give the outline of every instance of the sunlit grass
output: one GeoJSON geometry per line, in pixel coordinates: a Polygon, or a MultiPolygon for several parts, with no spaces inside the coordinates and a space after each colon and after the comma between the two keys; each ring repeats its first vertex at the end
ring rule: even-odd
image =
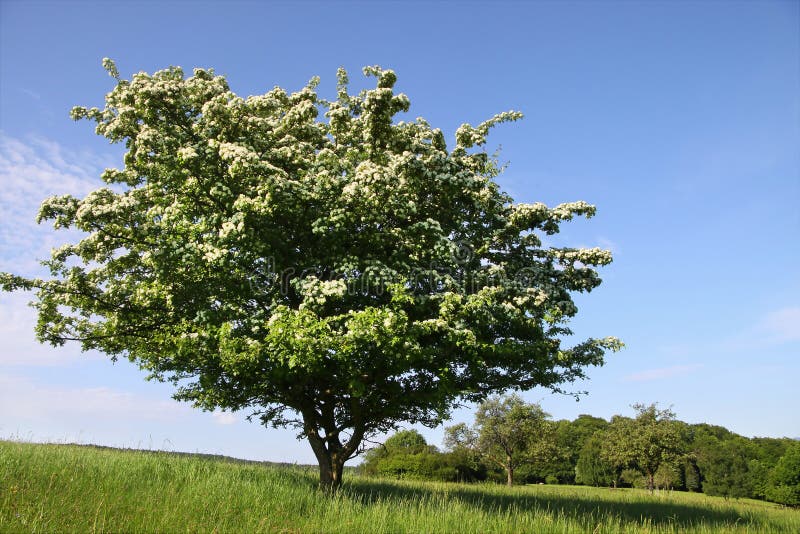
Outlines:
{"type": "Polygon", "coordinates": [[[565,486],[540,486],[514,487],[376,480],[351,475],[340,493],[330,497],[316,490],[316,470],[303,467],[278,467],[197,456],[60,445],[45,445],[0,441],[0,532],[329,532],[336,533],[359,532],[560,532],[800,532],[800,512],[752,500],[730,500],[680,492],[649,494],[643,491],[565,486]]]}

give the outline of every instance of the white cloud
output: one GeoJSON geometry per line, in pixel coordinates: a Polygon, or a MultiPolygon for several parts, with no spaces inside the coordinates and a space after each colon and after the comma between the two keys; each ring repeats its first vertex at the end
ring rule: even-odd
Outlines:
{"type": "Polygon", "coordinates": [[[0,293],[0,368],[12,366],[62,366],[71,365],[88,359],[95,360],[106,357],[94,352],[81,353],[79,345],[73,342],[60,347],[54,347],[36,342],[34,330],[37,319],[36,310],[26,304],[34,298],[30,292],[17,292],[15,293],[0,293]]]}
{"type": "Polygon", "coordinates": [[[728,352],[739,352],[756,350],[761,351],[766,349],[800,341],[800,306],[788,306],[765,313],[750,323],[751,325],[740,329],[728,339],[723,340],[716,345],[716,350],[728,352]]]}
{"type": "Polygon", "coordinates": [[[598,242],[597,246],[603,249],[611,251],[615,256],[621,253],[620,246],[616,242],[609,239],[601,236],[597,241],[598,242]]]}
{"type": "Polygon", "coordinates": [[[234,414],[220,410],[216,410],[212,412],[212,416],[215,422],[216,423],[222,425],[229,425],[234,424],[238,422],[238,418],[234,414]]]}
{"type": "Polygon", "coordinates": [[[638,382],[658,380],[688,374],[703,367],[703,364],[694,364],[692,365],[681,365],[655,369],[646,370],[631,374],[624,377],[624,380],[630,382],[638,382]]]}
{"type": "MultiPolygon", "coordinates": [[[[41,201],[48,196],[59,194],[70,194],[81,196],[103,185],[99,178],[104,161],[92,153],[71,151],[52,141],[39,137],[30,137],[23,141],[0,133],[0,270],[26,276],[43,275],[43,269],[38,262],[48,257],[52,248],[79,238],[80,234],[74,231],[55,231],[47,224],[37,225],[35,221],[41,201]]],[[[87,357],[76,344],[68,344],[64,347],[56,348],[39,344],[33,336],[37,312],[26,304],[33,299],[32,293],[0,293],[0,366],[19,365],[61,365],[70,364],[87,357]]],[[[100,356],[88,354],[89,359],[100,356]]]]}
{"type": "Polygon", "coordinates": [[[24,94],[33,99],[38,101],[42,99],[41,94],[35,91],[25,88],[20,88],[19,91],[24,94]]]}
{"type": "Polygon", "coordinates": [[[105,166],[99,157],[91,153],[70,151],[52,141],[34,136],[24,141],[10,137],[0,132],[0,222],[0,271],[8,271],[16,274],[31,275],[41,272],[38,261],[49,256],[50,249],[72,239],[76,234],[63,231],[55,232],[48,224],[36,225],[35,219],[42,201],[48,196],[66,194],[81,196],[103,185],[99,176],[105,166]]]}
{"type": "Polygon", "coordinates": [[[764,316],[759,323],[756,330],[766,336],[769,341],[776,343],[780,343],[796,341],[800,341],[800,307],[786,307],[769,313],[764,316]]]}
{"type": "Polygon", "coordinates": [[[106,387],[74,388],[39,384],[22,375],[0,374],[0,420],[25,420],[29,421],[42,420],[87,420],[98,421],[150,420],[171,421],[187,415],[191,410],[190,406],[171,400],[155,399],[106,387]]]}

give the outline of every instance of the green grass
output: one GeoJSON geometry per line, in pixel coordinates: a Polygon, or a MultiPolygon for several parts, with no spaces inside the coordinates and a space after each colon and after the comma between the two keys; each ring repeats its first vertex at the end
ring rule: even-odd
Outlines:
{"type": "Polygon", "coordinates": [[[471,485],[375,480],[350,475],[341,492],[331,497],[316,490],[316,471],[308,468],[254,464],[211,457],[66,445],[45,445],[0,441],[0,532],[387,532],[538,532],[654,532],[800,532],[800,512],[752,500],[731,500],[677,492],[651,495],[644,491],[561,486],[535,486],[508,488],[492,485],[471,485]]]}

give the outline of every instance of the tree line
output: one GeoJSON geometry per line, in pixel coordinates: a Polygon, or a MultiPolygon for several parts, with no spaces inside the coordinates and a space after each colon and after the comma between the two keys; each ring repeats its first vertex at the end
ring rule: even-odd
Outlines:
{"type": "Polygon", "coordinates": [[[400,430],[379,446],[367,451],[360,469],[364,474],[372,476],[466,482],[492,481],[510,484],[573,484],[612,487],[630,487],[687,491],[734,498],[747,497],[800,507],[800,441],[788,438],[749,438],[735,434],[724,427],[707,424],[691,424],[678,420],[671,409],[660,409],[656,404],[636,404],[633,417],[615,415],[610,420],[582,414],[574,420],[553,420],[537,403],[526,403],[517,395],[489,398],[478,406],[473,426],[462,423],[445,428],[444,451],[428,443],[417,430],[400,430]]]}

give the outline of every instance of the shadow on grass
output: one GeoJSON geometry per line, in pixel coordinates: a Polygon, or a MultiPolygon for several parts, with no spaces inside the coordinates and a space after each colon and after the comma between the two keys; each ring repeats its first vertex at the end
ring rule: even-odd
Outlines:
{"type": "MultiPolygon", "coordinates": [[[[399,501],[443,497],[460,501],[468,506],[494,513],[514,509],[523,511],[538,509],[553,515],[562,514],[588,526],[608,517],[617,517],[624,522],[640,524],[648,520],[653,526],[668,525],[680,528],[688,528],[702,523],[711,527],[728,526],[749,521],[734,510],[714,509],[698,504],[663,501],[658,498],[642,495],[641,501],[635,502],[608,500],[587,495],[556,495],[537,491],[534,487],[528,492],[512,495],[495,492],[485,486],[466,487],[460,485],[444,486],[439,491],[421,487],[408,487],[387,481],[360,479],[346,485],[347,495],[365,504],[379,501],[399,501]]],[[[608,488],[608,492],[621,491],[608,488]]]]}

